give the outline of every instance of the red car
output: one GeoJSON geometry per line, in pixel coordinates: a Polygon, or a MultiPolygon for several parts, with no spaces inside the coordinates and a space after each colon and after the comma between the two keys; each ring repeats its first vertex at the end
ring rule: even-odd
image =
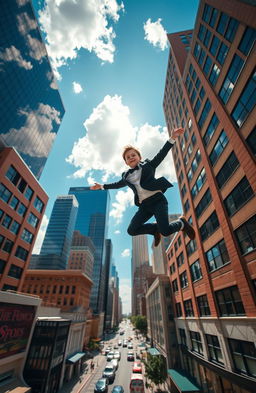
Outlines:
{"type": "Polygon", "coordinates": [[[132,368],[132,373],[138,373],[142,374],[142,367],[141,362],[134,362],[133,369],[132,368]]]}

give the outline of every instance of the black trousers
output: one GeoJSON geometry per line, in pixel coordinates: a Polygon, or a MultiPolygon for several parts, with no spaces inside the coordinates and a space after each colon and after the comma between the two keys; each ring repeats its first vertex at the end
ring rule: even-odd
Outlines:
{"type": "Polygon", "coordinates": [[[180,230],[182,225],[180,220],[169,223],[168,212],[168,202],[166,197],[160,192],[144,200],[140,205],[138,210],[132,219],[128,227],[127,231],[129,235],[134,236],[144,234],[149,234],[153,235],[157,232],[159,232],[164,236],[168,236],[171,234],[180,230]],[[153,215],[156,219],[156,223],[146,223],[153,215]]]}

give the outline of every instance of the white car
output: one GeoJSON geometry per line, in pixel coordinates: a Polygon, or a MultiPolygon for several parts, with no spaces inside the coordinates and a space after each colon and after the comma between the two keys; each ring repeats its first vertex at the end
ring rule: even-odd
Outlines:
{"type": "Polygon", "coordinates": [[[115,352],[111,351],[107,354],[107,361],[111,361],[114,357],[114,353],[115,352]]]}
{"type": "Polygon", "coordinates": [[[114,354],[113,359],[115,359],[119,361],[121,358],[121,353],[119,351],[115,351],[114,354]]]}
{"type": "Polygon", "coordinates": [[[118,360],[114,358],[111,362],[111,363],[115,369],[116,371],[118,368],[118,360]]]}
{"type": "Polygon", "coordinates": [[[128,349],[133,349],[133,344],[131,343],[128,344],[128,349]]]}

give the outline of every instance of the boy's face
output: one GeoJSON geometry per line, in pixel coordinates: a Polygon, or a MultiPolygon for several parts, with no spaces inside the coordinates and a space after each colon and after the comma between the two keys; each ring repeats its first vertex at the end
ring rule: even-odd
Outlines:
{"type": "Polygon", "coordinates": [[[125,155],[125,161],[127,165],[131,168],[137,167],[135,166],[140,162],[141,158],[138,154],[134,149],[131,149],[127,151],[125,155]]]}

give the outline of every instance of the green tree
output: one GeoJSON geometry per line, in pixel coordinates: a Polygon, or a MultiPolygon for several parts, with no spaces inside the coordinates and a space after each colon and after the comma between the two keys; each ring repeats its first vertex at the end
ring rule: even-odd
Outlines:
{"type": "Polygon", "coordinates": [[[145,376],[157,386],[164,383],[166,381],[167,377],[166,363],[164,357],[161,355],[153,356],[149,354],[148,355],[147,361],[144,362],[145,366],[145,376]]]}
{"type": "Polygon", "coordinates": [[[131,321],[135,328],[136,329],[140,331],[140,333],[144,334],[145,336],[147,333],[147,321],[146,317],[141,315],[136,315],[138,316],[133,316],[131,317],[131,321]]]}

